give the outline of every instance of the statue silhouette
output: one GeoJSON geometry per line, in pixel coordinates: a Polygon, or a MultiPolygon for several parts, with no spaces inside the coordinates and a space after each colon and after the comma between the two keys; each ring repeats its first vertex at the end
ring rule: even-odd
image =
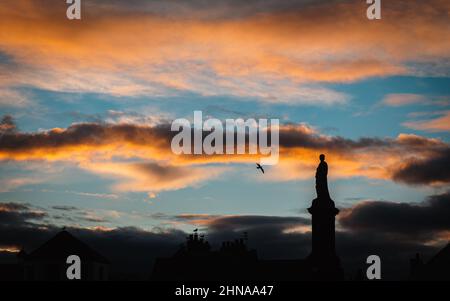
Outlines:
{"type": "Polygon", "coordinates": [[[317,198],[322,199],[329,199],[330,197],[328,189],[327,181],[328,167],[327,163],[325,161],[325,155],[321,154],[319,158],[321,162],[320,162],[316,170],[316,176],[315,174],[316,182],[316,188],[317,198]]]}
{"type": "Polygon", "coordinates": [[[317,198],[312,201],[312,204],[308,211],[312,216],[312,250],[309,258],[314,268],[317,272],[317,279],[329,280],[332,279],[343,279],[343,272],[340,266],[340,261],[335,250],[335,217],[339,212],[330,196],[327,183],[328,166],[325,160],[325,155],[321,154],[319,164],[316,171],[316,188],[317,198]]]}

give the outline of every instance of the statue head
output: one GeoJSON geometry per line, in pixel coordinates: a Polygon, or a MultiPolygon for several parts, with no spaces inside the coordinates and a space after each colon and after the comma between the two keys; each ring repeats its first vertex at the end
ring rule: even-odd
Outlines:
{"type": "Polygon", "coordinates": [[[319,156],[320,160],[320,161],[324,161],[325,160],[325,156],[326,155],[322,154],[319,156]]]}

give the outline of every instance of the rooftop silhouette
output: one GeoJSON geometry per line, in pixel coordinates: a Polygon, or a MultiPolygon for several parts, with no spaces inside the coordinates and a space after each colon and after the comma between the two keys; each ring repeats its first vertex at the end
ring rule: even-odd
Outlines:
{"type": "Polygon", "coordinates": [[[24,280],[67,280],[66,273],[67,265],[66,260],[68,256],[73,255],[79,256],[81,261],[81,280],[108,280],[108,271],[110,262],[102,255],[64,229],[49,240],[33,251],[28,254],[22,249],[17,255],[19,262],[18,268],[24,280]]]}
{"type": "Polygon", "coordinates": [[[239,239],[232,242],[224,242],[219,250],[212,251],[208,242],[198,236],[197,232],[188,236],[186,243],[171,257],[157,259],[152,273],[152,279],[157,280],[235,280],[239,279],[258,280],[344,280],[344,272],[340,265],[340,261],[335,251],[335,217],[339,212],[329,194],[327,182],[328,167],[324,155],[320,155],[320,161],[316,174],[316,186],[317,198],[312,201],[312,205],[308,210],[312,217],[312,251],[308,257],[291,260],[264,260],[258,259],[256,250],[249,250],[244,239],[239,239]]]}

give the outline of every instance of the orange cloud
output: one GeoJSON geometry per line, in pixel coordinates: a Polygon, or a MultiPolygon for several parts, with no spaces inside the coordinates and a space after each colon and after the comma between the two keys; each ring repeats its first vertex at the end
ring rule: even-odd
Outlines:
{"type": "Polygon", "coordinates": [[[415,94],[389,94],[382,100],[383,104],[390,106],[397,107],[407,105],[420,103],[424,103],[426,102],[426,98],[424,96],[415,94]]]}
{"type": "Polygon", "coordinates": [[[17,246],[0,246],[0,252],[12,253],[16,253],[20,252],[20,248],[17,246]]]}
{"type": "MultiPolygon", "coordinates": [[[[259,155],[176,155],[171,151],[170,142],[173,134],[167,124],[148,126],[136,124],[102,124],[86,123],[73,125],[66,129],[53,129],[46,132],[26,133],[11,131],[0,136],[0,159],[20,161],[63,161],[72,162],[82,168],[101,175],[114,178],[119,181],[113,188],[120,190],[155,192],[198,185],[210,179],[214,179],[226,171],[226,165],[233,163],[254,163],[259,159],[259,155]]],[[[450,159],[450,147],[441,140],[412,135],[401,134],[396,138],[364,138],[353,140],[340,137],[323,135],[305,125],[286,125],[280,127],[280,160],[278,165],[271,167],[264,179],[271,181],[287,181],[312,178],[317,164],[318,153],[326,153],[328,162],[332,162],[329,175],[333,178],[366,177],[376,179],[392,179],[410,184],[435,184],[450,183],[450,174],[439,167],[450,159]]]]}
{"type": "Polygon", "coordinates": [[[152,193],[169,190],[176,190],[191,186],[198,186],[217,177],[227,170],[223,167],[179,167],[166,164],[150,163],[115,163],[111,162],[105,163],[96,162],[94,163],[84,163],[79,166],[94,173],[103,175],[107,177],[114,178],[120,182],[112,187],[119,191],[137,191],[152,192],[152,193]]]}
{"type": "Polygon", "coordinates": [[[443,132],[450,131],[450,111],[448,110],[446,111],[442,111],[441,114],[442,116],[431,120],[423,121],[412,121],[403,123],[404,126],[414,129],[419,130],[431,132],[443,132]]]}
{"type": "Polygon", "coordinates": [[[450,58],[450,31],[448,23],[449,2],[440,0],[424,1],[390,2],[383,4],[383,22],[369,22],[365,16],[366,3],[359,1],[321,3],[287,11],[272,11],[235,18],[203,18],[172,16],[150,12],[138,12],[91,4],[85,10],[82,22],[70,22],[65,17],[66,4],[58,3],[43,7],[34,1],[26,0],[9,1],[0,8],[0,50],[13,58],[14,63],[13,73],[10,66],[0,66],[0,86],[29,85],[49,90],[95,92],[123,95],[150,94],[154,96],[170,95],[180,90],[190,91],[204,95],[230,95],[256,98],[268,102],[323,104],[342,104],[348,100],[348,96],[321,86],[322,82],[348,82],[375,76],[437,73],[433,66],[450,58]],[[427,67],[412,67],[412,63],[427,67]]]}

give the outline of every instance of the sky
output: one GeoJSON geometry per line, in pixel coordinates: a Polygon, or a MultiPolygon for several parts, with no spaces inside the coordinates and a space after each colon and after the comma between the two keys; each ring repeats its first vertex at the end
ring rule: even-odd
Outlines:
{"type": "Polygon", "coordinates": [[[306,210],[315,196],[314,175],[320,153],[325,153],[329,167],[330,194],[341,211],[337,218],[337,252],[359,259],[376,251],[406,262],[417,251],[432,254],[449,241],[450,124],[450,2],[442,0],[382,1],[382,20],[367,20],[365,1],[257,0],[173,1],[82,1],[82,20],[67,20],[65,1],[5,0],[0,6],[0,232],[0,251],[10,253],[24,246],[35,247],[45,235],[63,227],[70,228],[107,251],[100,241],[113,237],[123,245],[131,234],[142,251],[157,248],[168,253],[183,240],[186,233],[198,227],[212,240],[231,239],[248,230],[251,242],[264,257],[302,257],[309,251],[310,218],[306,210]],[[277,165],[267,166],[265,175],[255,169],[255,156],[201,155],[196,156],[176,155],[170,150],[170,121],[179,118],[193,119],[194,112],[200,110],[204,116],[224,120],[228,118],[280,118],[280,159],[277,165]]]}

